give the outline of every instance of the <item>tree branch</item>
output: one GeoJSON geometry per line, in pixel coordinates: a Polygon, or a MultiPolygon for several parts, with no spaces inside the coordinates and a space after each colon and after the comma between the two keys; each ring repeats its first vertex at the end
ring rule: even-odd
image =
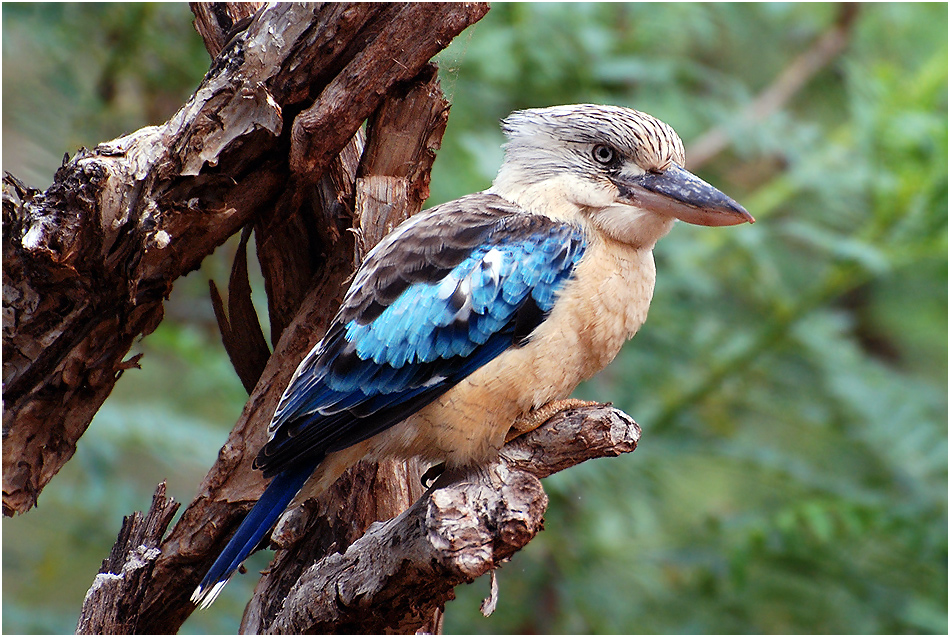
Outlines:
{"type": "MultiPolygon", "coordinates": [[[[258,252],[268,285],[271,313],[290,325],[271,331],[276,350],[266,363],[243,414],[192,503],[164,542],[140,606],[124,610],[136,614],[136,631],[159,633],[175,632],[194,608],[188,597],[229,534],[264,489],[259,473],[251,470],[251,461],[264,440],[264,432],[280,395],[298,361],[319,340],[338,305],[345,281],[355,268],[353,234],[346,231],[354,222],[356,193],[354,182],[363,147],[356,128],[383,100],[404,101],[426,121],[425,134],[401,144],[412,149],[399,164],[414,160],[420,170],[403,176],[407,181],[402,191],[418,198],[417,203],[398,205],[406,216],[419,209],[425,196],[433,152],[414,148],[417,144],[437,149],[449,108],[441,96],[433,68],[423,68],[431,56],[465,26],[481,17],[488,7],[474,4],[398,5],[325,5],[309,11],[319,25],[311,30],[304,19],[291,20],[271,6],[257,15],[244,34],[232,38],[211,69],[229,69],[233,58],[246,62],[247,53],[239,54],[262,32],[281,35],[285,57],[270,65],[271,79],[257,83],[258,90],[271,90],[289,64],[298,74],[288,74],[280,95],[334,109],[333,97],[305,85],[300,78],[317,77],[328,86],[339,73],[353,75],[353,60],[364,71],[376,66],[389,70],[396,61],[399,73],[362,72],[353,88],[366,98],[352,107],[364,115],[346,114],[347,123],[308,141],[307,152],[320,156],[307,164],[317,176],[291,175],[286,157],[291,145],[288,127],[280,128],[283,157],[272,160],[275,171],[284,176],[281,190],[268,201],[276,213],[257,217],[258,252]],[[272,242],[302,227],[308,230],[292,245],[318,258],[281,262],[271,256],[288,246],[272,242]],[[402,44],[372,47],[382,33],[402,44]],[[277,273],[292,274],[290,285],[277,273]],[[425,96],[420,100],[406,100],[411,95],[425,96]],[[329,147],[337,154],[326,160],[329,147]],[[301,302],[299,290],[308,290],[301,302]],[[425,18],[424,34],[418,29],[425,18]]],[[[237,147],[222,154],[238,166],[252,169],[242,157],[248,146],[245,140],[234,140],[237,147]]],[[[407,488],[410,498],[399,509],[389,510],[379,500],[374,514],[388,519],[418,496],[407,488]]],[[[359,217],[370,229],[379,215],[369,212],[373,206],[362,206],[359,217]]],[[[278,104],[283,119],[308,109],[278,104]]],[[[369,134],[391,135],[392,129],[373,121],[369,134]]],[[[390,489],[398,488],[399,481],[384,472],[379,481],[390,489]]],[[[362,172],[372,181],[376,168],[369,166],[362,172]]],[[[363,197],[377,206],[391,203],[363,197]]],[[[386,216],[394,223],[400,219],[390,211],[386,216]]],[[[384,122],[385,107],[375,119],[384,122]]],[[[405,469],[401,481],[410,485],[405,469]]]]}
{"type": "MultiPolygon", "coordinates": [[[[559,413],[541,427],[506,444],[497,462],[432,489],[399,517],[374,526],[344,552],[331,554],[307,569],[282,600],[282,606],[270,625],[242,627],[265,633],[292,634],[414,632],[421,626],[418,617],[454,598],[454,588],[500,566],[543,528],[543,516],[548,501],[538,479],[592,458],[614,456],[635,450],[641,430],[627,414],[608,406],[578,408],[559,413]]],[[[282,551],[278,551],[275,562],[282,560],[282,551]]]]}
{"type": "MultiPolygon", "coordinates": [[[[355,179],[350,181],[347,198],[356,208],[352,211],[359,253],[365,254],[393,227],[420,210],[428,194],[429,174],[447,122],[449,106],[440,89],[434,65],[425,68],[412,82],[398,85],[369,122],[366,146],[355,179]]],[[[417,463],[387,461],[376,465],[363,465],[351,472],[335,486],[318,519],[319,526],[307,534],[310,540],[297,546],[293,557],[276,565],[262,578],[246,611],[242,626],[244,632],[257,632],[279,608],[290,587],[298,580],[301,564],[311,563],[334,547],[339,551],[360,537],[373,522],[389,519],[403,511],[423,493],[418,478],[421,472],[417,463]]],[[[439,630],[438,612],[433,612],[423,627],[431,633],[439,630]]],[[[335,310],[339,301],[334,301],[330,306],[335,310]]]]}
{"type": "Polygon", "coordinates": [[[219,55],[194,95],[170,121],[78,153],[57,172],[52,186],[42,194],[21,187],[5,177],[3,206],[4,362],[4,513],[24,512],[34,505],[41,490],[75,451],[75,445],[126,366],[122,361],[135,339],[150,333],[162,319],[162,304],[176,278],[198,267],[202,259],[252,218],[273,208],[280,195],[297,190],[288,170],[288,152],[304,143],[310,151],[307,180],[317,179],[395,83],[413,77],[435,52],[488,9],[483,5],[311,5],[287,3],[268,6],[219,55]],[[324,123],[292,136],[283,123],[305,110],[324,123]],[[372,45],[381,33],[402,45],[372,45]],[[281,34],[283,46],[273,46],[275,32],[281,34]],[[397,8],[401,32],[392,24],[397,8]],[[348,91],[365,99],[356,104],[348,91]],[[430,27],[420,36],[419,23],[430,27]]]}
{"type": "Polygon", "coordinates": [[[194,26],[201,36],[212,59],[216,57],[231,39],[249,26],[251,19],[258,10],[267,3],[261,2],[189,2],[190,7],[195,16],[194,26]]]}
{"type": "Polygon", "coordinates": [[[162,481],[154,494],[151,508],[145,516],[138,512],[124,518],[119,537],[108,558],[103,561],[102,567],[85,597],[76,634],[132,634],[138,632],[137,615],[127,611],[141,604],[154,564],[160,553],[159,545],[165,532],[180,504],[166,497],[166,484],[162,481]]]}

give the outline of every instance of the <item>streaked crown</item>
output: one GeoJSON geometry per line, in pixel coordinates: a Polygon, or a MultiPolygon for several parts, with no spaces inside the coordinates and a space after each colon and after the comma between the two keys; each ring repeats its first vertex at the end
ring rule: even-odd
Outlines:
{"type": "Polygon", "coordinates": [[[685,166],[685,153],[682,141],[669,125],[645,113],[625,107],[589,104],[577,104],[516,111],[503,121],[503,129],[509,141],[506,145],[508,152],[530,151],[531,146],[542,148],[553,142],[582,145],[610,143],[645,171],[663,171],[672,163],[685,166]]]}

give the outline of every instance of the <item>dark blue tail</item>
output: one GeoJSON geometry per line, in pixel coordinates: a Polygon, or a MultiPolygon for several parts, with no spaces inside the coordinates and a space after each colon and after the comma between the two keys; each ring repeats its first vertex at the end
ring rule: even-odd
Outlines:
{"type": "Polygon", "coordinates": [[[215,599],[232,574],[256,547],[310,476],[318,463],[307,463],[299,467],[286,470],[275,476],[267,487],[259,500],[248,514],[191,597],[192,602],[200,603],[202,609],[208,607],[215,599]]]}

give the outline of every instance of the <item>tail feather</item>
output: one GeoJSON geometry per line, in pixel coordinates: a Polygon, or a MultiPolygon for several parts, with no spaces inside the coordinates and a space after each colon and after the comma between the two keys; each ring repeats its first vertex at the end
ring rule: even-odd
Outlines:
{"type": "Polygon", "coordinates": [[[213,602],[235,570],[245,560],[271,528],[275,522],[314,471],[317,463],[309,463],[300,467],[287,470],[275,476],[258,501],[239,526],[235,533],[192,595],[191,600],[202,608],[207,608],[213,602]]]}

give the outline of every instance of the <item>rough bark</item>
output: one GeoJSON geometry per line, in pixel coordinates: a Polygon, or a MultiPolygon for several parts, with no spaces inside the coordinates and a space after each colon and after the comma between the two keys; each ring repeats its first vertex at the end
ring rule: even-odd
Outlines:
{"type": "Polygon", "coordinates": [[[133,634],[138,632],[137,614],[128,611],[141,605],[154,564],[160,553],[159,547],[161,540],[180,504],[166,496],[166,486],[164,482],[158,486],[149,511],[146,515],[138,512],[124,518],[119,537],[108,558],[104,560],[101,568],[86,596],[77,628],[77,634],[133,634]]]}
{"type": "MultiPolygon", "coordinates": [[[[495,463],[461,476],[443,476],[424,496],[398,517],[370,527],[369,531],[344,551],[335,552],[312,566],[305,562],[300,578],[280,599],[280,608],[270,623],[249,623],[245,617],[243,632],[292,634],[414,632],[424,629],[428,609],[441,608],[454,597],[454,588],[500,566],[543,528],[543,516],[548,501],[538,479],[592,458],[614,456],[634,450],[641,430],[627,415],[608,406],[580,408],[559,413],[541,427],[508,443],[495,463]]],[[[291,550],[278,552],[274,564],[291,558],[291,550]]],[[[300,516],[306,520],[311,510],[306,506],[300,516]]]]}
{"type": "Polygon", "coordinates": [[[285,211],[275,203],[289,192],[302,199],[298,184],[317,180],[395,83],[409,80],[458,32],[485,13],[486,6],[473,4],[313,5],[287,3],[268,6],[219,54],[193,97],[165,125],[148,127],[90,150],[82,149],[57,172],[52,186],[41,194],[5,177],[3,201],[4,397],[3,446],[4,514],[22,513],[32,507],[43,488],[75,451],[76,443],[130,361],[122,362],[134,340],[151,332],[162,319],[162,304],[176,278],[198,267],[202,259],[246,223],[266,211],[285,211]],[[305,111],[308,124],[297,126],[297,117],[305,111]],[[280,34],[282,46],[275,45],[275,34],[280,34]]]}
{"type": "MultiPolygon", "coordinates": [[[[169,122],[81,152],[63,166],[50,190],[40,195],[8,176],[4,183],[4,343],[9,353],[4,362],[4,506],[7,513],[26,510],[75,448],[76,441],[122,371],[138,361],[122,361],[132,340],[155,329],[172,282],[242,226],[246,231],[229,281],[227,302],[213,286],[212,297],[225,346],[251,398],[191,504],[167,537],[162,538],[178,505],[157,492],[150,514],[129,517],[84,602],[78,632],[123,633],[175,633],[194,608],[187,598],[238,523],[260,495],[265,483],[250,467],[277,402],[300,358],[319,341],[336,309],[346,282],[364,253],[404,218],[419,211],[428,194],[429,173],[449,112],[429,58],[488,9],[483,5],[267,5],[195,5],[196,25],[215,61],[195,95],[169,122]],[[246,269],[248,228],[252,228],[268,295],[273,355],[253,311],[246,269]]],[[[442,608],[456,586],[497,567],[542,529],[546,498],[537,479],[587,459],[633,451],[640,431],[628,416],[604,406],[559,413],[541,428],[506,445],[498,463],[467,476],[444,476],[423,498],[418,463],[359,464],[318,501],[310,501],[284,518],[271,539],[278,550],[244,614],[243,632],[440,632],[442,608]]]]}
{"type": "MultiPolygon", "coordinates": [[[[165,541],[139,608],[133,610],[137,632],[175,632],[193,609],[189,595],[231,531],[260,494],[264,483],[249,465],[262,442],[266,424],[298,360],[319,340],[339,302],[344,282],[351,275],[359,255],[372,244],[356,246],[351,226],[369,228],[373,236],[382,237],[374,219],[382,214],[391,224],[419,209],[427,195],[428,171],[447,119],[447,105],[438,88],[434,67],[424,66],[428,59],[465,25],[484,15],[484,5],[396,5],[319,8],[338,21],[331,27],[325,23],[313,32],[285,20],[277,26],[301,32],[293,37],[283,34],[288,66],[305,68],[332,84],[333,73],[353,73],[351,66],[340,62],[330,71],[315,65],[297,49],[304,46],[328,49],[330,53],[357,61],[364,70],[376,59],[387,72],[362,73],[358,88],[366,99],[346,114],[347,125],[318,133],[318,144],[308,140],[307,154],[335,147],[336,156],[307,163],[318,177],[305,179],[291,173],[286,157],[294,144],[282,126],[284,163],[273,162],[284,178],[268,202],[274,213],[254,216],[258,253],[267,284],[275,351],[262,368],[253,362],[239,373],[246,387],[255,387],[244,412],[195,499],[165,541]],[[392,175],[376,165],[378,152],[365,153],[367,165],[362,171],[369,185],[378,177],[403,180],[404,201],[361,196],[360,214],[353,213],[357,197],[356,176],[364,145],[356,127],[384,100],[386,104],[369,124],[369,132],[400,139],[405,152],[391,146],[387,152],[403,152],[397,163],[415,162],[416,170],[392,175]],[[397,123],[421,118],[424,127],[410,130],[417,138],[394,134],[391,112],[397,112],[397,123]],[[423,37],[415,33],[423,21],[428,26],[423,37]],[[397,47],[392,41],[410,42],[397,47]],[[382,38],[386,46],[374,46],[382,38]]],[[[250,307],[242,264],[239,258],[232,273],[226,314],[222,299],[216,305],[230,355],[236,359],[252,349],[258,362],[266,344],[241,336],[259,328],[247,319],[250,307]]],[[[385,466],[376,481],[387,487],[371,506],[363,506],[367,517],[352,516],[349,543],[373,520],[393,516],[415,499],[417,475],[385,466]],[[404,502],[384,496],[402,488],[408,494],[404,502]]],[[[270,16],[271,6],[256,17],[244,35],[229,37],[230,42],[213,65],[213,69],[227,67],[220,59],[233,56],[270,16]]],[[[307,110],[311,115],[336,108],[323,91],[307,110]]],[[[280,94],[309,99],[314,90],[290,86],[280,94]]],[[[288,118],[290,110],[281,103],[279,113],[288,118]]],[[[213,33],[213,28],[198,27],[201,33],[213,33]]]]}
{"type": "MultiPolygon", "coordinates": [[[[440,90],[434,67],[428,67],[411,83],[398,86],[369,121],[366,146],[355,179],[345,191],[356,208],[352,211],[358,256],[365,254],[393,227],[420,210],[428,195],[429,174],[447,122],[449,106],[440,90]]],[[[416,462],[385,461],[379,464],[362,464],[350,471],[322,501],[320,510],[305,533],[294,533],[294,539],[305,536],[314,540],[298,544],[262,578],[246,610],[242,626],[242,632],[260,632],[280,608],[288,590],[298,579],[301,569],[333,549],[341,550],[360,537],[373,522],[389,519],[403,511],[421,495],[420,470],[416,462]]],[[[427,632],[439,632],[440,609],[430,608],[419,626],[427,632]]],[[[287,537],[277,543],[292,544],[287,537]]]]}
{"type": "Polygon", "coordinates": [[[232,38],[249,26],[250,21],[258,10],[267,3],[261,2],[194,2],[189,4],[195,16],[194,26],[201,36],[212,59],[216,57],[232,38]]]}

